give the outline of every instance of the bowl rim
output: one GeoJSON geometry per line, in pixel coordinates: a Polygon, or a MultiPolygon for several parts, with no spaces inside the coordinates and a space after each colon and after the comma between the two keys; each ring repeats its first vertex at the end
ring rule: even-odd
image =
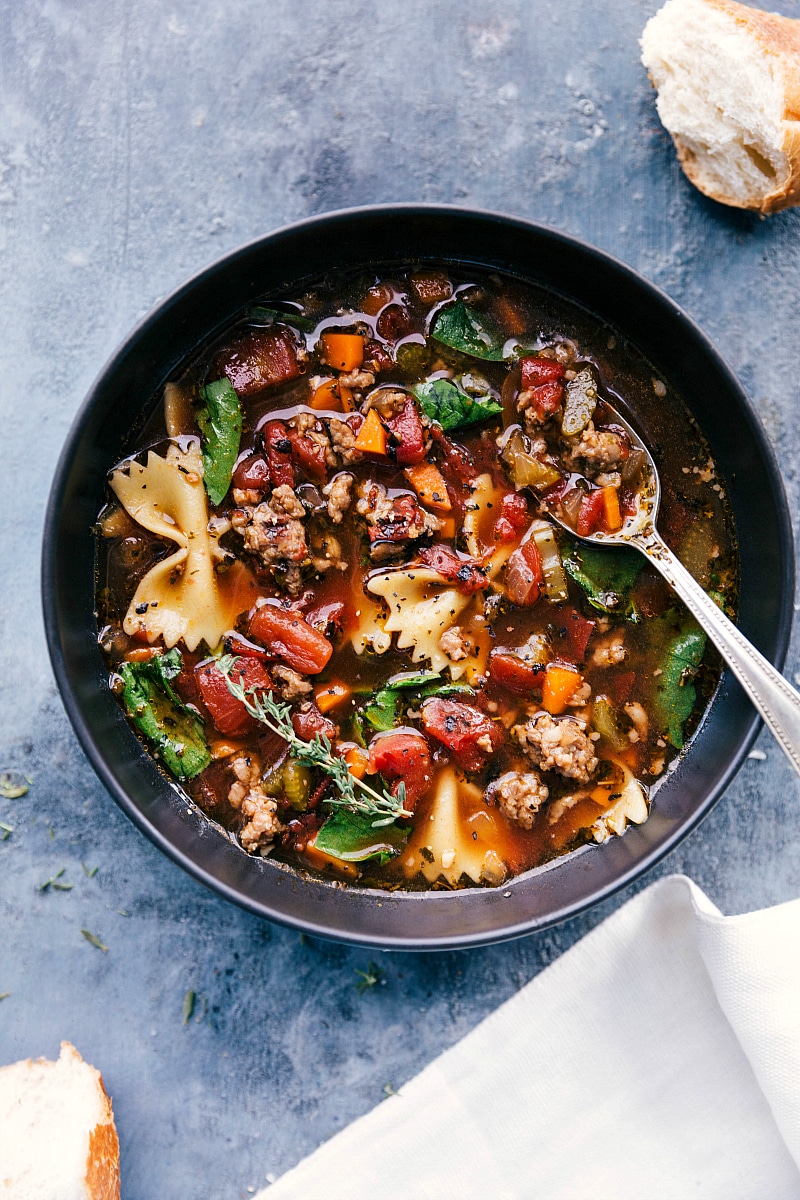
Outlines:
{"type": "MultiPolygon", "coordinates": [[[[208,889],[257,916],[315,937],[384,950],[440,951],[486,945],[525,936],[573,918],[613,896],[645,874],[684,840],[715,806],[742,765],[762,726],[761,719],[753,708],[738,746],[726,767],[694,812],[656,845],[594,893],[553,910],[544,918],[537,916],[497,929],[419,938],[388,933],[373,937],[333,927],[328,923],[286,913],[246,895],[212,873],[171,842],[135,804],[108,765],[81,706],[66,665],[58,624],[55,551],[60,513],[71,466],[104,383],[124,359],[131,345],[199,286],[270,243],[335,221],[392,216],[437,215],[476,219],[517,229],[583,253],[672,310],[673,316],[690,331],[697,345],[740,401],[741,414],[770,474],[778,526],[776,536],[782,547],[780,609],[774,632],[776,649],[771,661],[781,670],[788,650],[793,614],[794,584],[794,546],[790,514],[783,478],[777,458],[753,404],[735,374],[700,326],[661,288],[617,257],[582,239],[542,223],[508,213],[453,204],[404,202],[356,206],[312,215],[252,239],[206,264],[151,306],[111,353],[92,383],[71,424],[54,472],[44,521],[41,562],[41,592],[45,633],[51,664],[66,713],[83,750],[99,778],[121,809],[160,851],[208,889]]],[[[400,891],[401,903],[444,901],[461,893],[400,891]]],[[[740,687],[726,667],[722,681],[734,690],[740,687]]],[[[469,894],[492,896],[504,889],[477,889],[469,894]]],[[[537,875],[559,865],[562,858],[535,869],[537,875]]],[[[530,871],[508,881],[504,888],[532,875],[530,871]]],[[[387,894],[363,888],[359,893],[380,896],[387,894]]],[[[302,872],[291,871],[295,879],[302,879],[302,872]]],[[[576,859],[581,850],[566,857],[576,859]]]]}

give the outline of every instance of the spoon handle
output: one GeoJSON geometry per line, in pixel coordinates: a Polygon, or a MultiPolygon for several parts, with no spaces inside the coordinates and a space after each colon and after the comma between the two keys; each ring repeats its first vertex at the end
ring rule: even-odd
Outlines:
{"type": "Polygon", "coordinates": [[[761,715],[795,769],[800,775],[800,695],[723,613],[657,534],[634,539],[633,544],[645,554],[656,569],[660,572],[710,637],[761,715]]]}

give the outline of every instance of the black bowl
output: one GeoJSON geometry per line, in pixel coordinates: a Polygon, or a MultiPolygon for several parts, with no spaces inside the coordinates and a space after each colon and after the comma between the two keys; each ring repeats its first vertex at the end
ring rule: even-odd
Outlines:
{"type": "Polygon", "coordinates": [[[782,664],[789,639],[794,570],[790,520],[780,474],[766,438],[742,388],[699,329],[669,298],[619,261],[572,238],[520,219],[441,206],[401,205],[351,210],[314,218],[259,239],[210,266],[157,306],[116,352],[91,389],[64,448],[51,493],[43,545],[43,597],[48,644],[56,677],[72,724],[99,777],[129,817],[175,862],[225,897],[258,914],[317,935],[387,948],[435,949],[482,944],[516,936],[562,921],[627,885],[675,846],[712,807],[742,762],[758,730],[760,720],[728,672],[677,770],[662,782],[648,822],[601,846],[589,847],[516,878],[500,889],[412,893],[350,888],[308,876],[273,861],[249,857],[184,797],[147,756],[107,685],[106,670],[95,637],[93,523],[103,500],[106,472],[118,458],[131,429],[184,358],[216,334],[248,303],[341,267],[444,259],[511,273],[569,298],[623,332],[686,400],[708,442],[729,493],[739,542],[741,589],[740,628],[771,661],[782,664]]]}

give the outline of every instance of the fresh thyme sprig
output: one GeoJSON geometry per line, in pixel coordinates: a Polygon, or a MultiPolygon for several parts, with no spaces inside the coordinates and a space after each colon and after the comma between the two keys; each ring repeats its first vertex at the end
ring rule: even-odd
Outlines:
{"type": "Polygon", "coordinates": [[[368,784],[352,775],[343,759],[334,754],[328,737],[324,734],[317,734],[313,740],[307,741],[298,737],[292,723],[290,706],[276,702],[269,691],[243,687],[241,674],[238,680],[234,676],[237,656],[226,655],[218,660],[217,666],[226,679],[228,688],[232,695],[242,702],[249,714],[287,741],[294,756],[305,765],[319,768],[330,777],[339,794],[330,796],[326,802],[372,819],[373,829],[388,825],[397,819],[413,815],[405,809],[405,784],[400,782],[396,796],[375,790],[368,784]],[[363,795],[356,795],[355,786],[361,789],[363,795]]]}

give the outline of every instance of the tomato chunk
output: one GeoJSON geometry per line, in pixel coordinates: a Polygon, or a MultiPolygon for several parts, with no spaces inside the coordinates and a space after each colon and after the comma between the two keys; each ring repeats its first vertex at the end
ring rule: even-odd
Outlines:
{"type": "Polygon", "coordinates": [[[558,613],[558,619],[553,621],[554,629],[552,635],[556,657],[575,664],[579,664],[584,661],[588,644],[595,627],[594,621],[584,617],[572,606],[563,606],[558,613]]]}
{"type": "Polygon", "coordinates": [[[232,482],[233,487],[237,489],[265,492],[271,484],[271,477],[270,468],[266,458],[263,454],[251,454],[240,462],[233,473],[232,482]]]}
{"type": "Polygon", "coordinates": [[[540,689],[543,681],[545,668],[543,665],[527,663],[519,656],[510,652],[495,652],[490,656],[488,671],[492,680],[509,691],[518,695],[529,696],[533,690],[540,689]]]}
{"type": "Polygon", "coordinates": [[[578,515],[576,526],[576,531],[579,536],[588,536],[597,531],[603,523],[604,504],[602,490],[598,489],[588,493],[583,500],[578,515]]]}
{"type": "Polygon", "coordinates": [[[466,771],[479,771],[505,742],[505,734],[502,728],[477,709],[458,701],[440,698],[432,698],[424,703],[422,710],[422,722],[426,731],[450,749],[456,762],[466,771]]]}
{"type": "Polygon", "coordinates": [[[526,527],[529,519],[528,503],[523,493],[512,492],[505,495],[502,501],[500,517],[495,525],[495,538],[501,542],[514,541],[520,531],[526,527]]]}
{"type": "Polygon", "coordinates": [[[379,335],[387,341],[393,342],[411,332],[413,328],[413,319],[407,308],[400,304],[389,304],[381,312],[378,318],[376,327],[379,335]]]}
{"type": "Polygon", "coordinates": [[[221,355],[219,361],[222,371],[240,396],[246,396],[297,377],[301,374],[293,334],[286,327],[274,327],[267,329],[247,332],[228,350],[221,355]]]}
{"type": "Polygon", "coordinates": [[[417,734],[397,733],[379,737],[373,740],[369,749],[371,769],[388,780],[397,780],[392,790],[396,795],[398,782],[403,781],[406,787],[405,808],[409,811],[413,811],[418,801],[431,784],[432,778],[429,749],[425,738],[417,734]]]}
{"type": "Polygon", "coordinates": [[[323,670],[332,655],[333,649],[331,642],[305,620],[301,614],[295,611],[285,611],[271,604],[267,604],[258,608],[250,619],[249,632],[251,637],[260,642],[276,657],[282,658],[292,668],[304,674],[316,674],[323,670]]]}
{"type": "Polygon", "coordinates": [[[292,714],[292,722],[295,733],[300,738],[306,741],[310,741],[321,735],[327,736],[329,740],[336,736],[336,727],[334,723],[322,714],[316,704],[308,701],[292,714]]]}
{"type": "Polygon", "coordinates": [[[521,359],[521,380],[523,389],[532,389],[547,384],[557,383],[563,379],[566,369],[564,365],[556,360],[534,356],[528,356],[521,359]]]}
{"type": "Polygon", "coordinates": [[[466,594],[471,594],[486,588],[488,582],[484,569],[473,559],[459,556],[455,551],[444,545],[439,544],[419,550],[419,559],[433,570],[454,583],[459,590],[466,594]]]}
{"type": "Polygon", "coordinates": [[[506,583],[508,597],[512,603],[521,606],[531,606],[538,600],[543,577],[541,556],[534,541],[530,538],[526,543],[510,555],[507,566],[506,583]]]}
{"type": "MultiPolygon", "coordinates": [[[[258,723],[247,711],[243,703],[230,692],[226,679],[214,661],[195,669],[195,679],[203,702],[219,732],[229,737],[240,737],[251,733],[258,727],[258,723]]],[[[272,683],[267,669],[256,657],[239,657],[231,676],[247,690],[254,688],[266,691],[271,689],[272,683]]]]}
{"type": "Polygon", "coordinates": [[[319,481],[325,480],[327,476],[327,466],[324,447],[306,435],[300,434],[295,430],[290,430],[289,437],[294,461],[307,475],[319,481]]]}
{"type": "Polygon", "coordinates": [[[396,461],[403,466],[418,464],[425,458],[424,434],[414,398],[408,397],[402,410],[393,416],[385,419],[385,424],[398,442],[395,448],[396,461]]]}
{"type": "Polygon", "coordinates": [[[284,485],[294,487],[295,478],[292,462],[292,445],[287,424],[281,421],[268,421],[262,430],[263,434],[266,456],[269,469],[270,481],[273,487],[284,485]]]}

